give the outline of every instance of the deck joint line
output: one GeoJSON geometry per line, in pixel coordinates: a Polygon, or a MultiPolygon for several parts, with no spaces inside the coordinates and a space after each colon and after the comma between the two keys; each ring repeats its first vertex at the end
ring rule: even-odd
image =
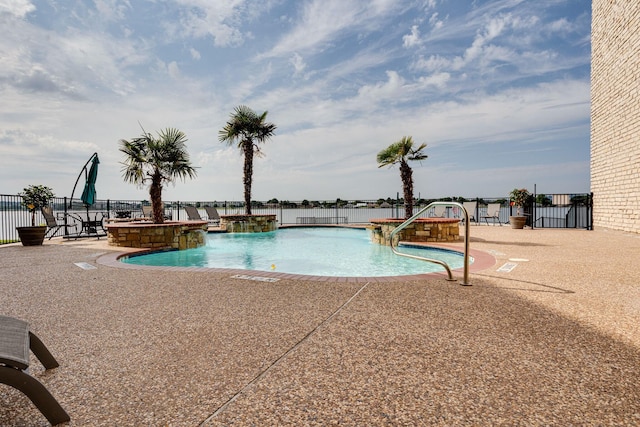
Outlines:
{"type": "Polygon", "coordinates": [[[281,279],[276,278],[260,276],[254,276],[242,274],[237,274],[229,277],[231,277],[231,278],[248,280],[266,282],[276,282],[280,280],[281,279]]]}
{"type": "Polygon", "coordinates": [[[259,381],[291,353],[299,347],[325,325],[327,324],[346,307],[371,283],[369,281],[362,286],[345,302],[332,313],[297,342],[290,348],[277,358],[268,366],[245,385],[200,424],[198,426],[203,426],[221,413],[242,394],[259,381]]]}

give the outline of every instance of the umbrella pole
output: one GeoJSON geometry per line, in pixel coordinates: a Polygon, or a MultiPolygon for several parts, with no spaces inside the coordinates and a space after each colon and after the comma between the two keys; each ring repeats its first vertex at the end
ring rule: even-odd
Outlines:
{"type": "MultiPolygon", "coordinates": [[[[87,173],[88,175],[87,167],[89,163],[93,160],[93,158],[97,156],[97,152],[94,152],[93,154],[85,164],[81,170],[75,183],[72,192],[70,199],[69,208],[73,207],[72,206],[73,200],[73,196],[78,183],[83,171],[85,172],[85,180],[86,178],[87,173]]],[[[88,209],[87,212],[88,214],[88,209]]]]}

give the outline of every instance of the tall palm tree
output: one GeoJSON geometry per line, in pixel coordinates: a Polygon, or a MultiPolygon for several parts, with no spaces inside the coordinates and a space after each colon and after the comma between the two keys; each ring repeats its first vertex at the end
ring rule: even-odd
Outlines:
{"type": "Polygon", "coordinates": [[[267,110],[260,115],[246,106],[242,105],[235,108],[230,119],[219,133],[219,138],[220,142],[225,142],[229,145],[237,144],[244,157],[244,172],[243,177],[244,191],[245,211],[246,215],[251,215],[251,196],[253,165],[253,157],[263,155],[257,143],[263,143],[274,135],[276,129],[276,125],[272,123],[266,122],[267,110]]]}
{"type": "Polygon", "coordinates": [[[120,139],[120,151],[126,154],[123,170],[124,180],[142,186],[149,182],[149,189],[152,206],[153,223],[164,223],[164,216],[162,198],[162,188],[164,183],[175,182],[177,177],[185,181],[187,177],[194,178],[198,173],[191,165],[185,143],[187,139],[184,133],[175,128],[168,128],[158,133],[158,138],[154,138],[151,134],[144,131],[142,135],[129,141],[120,139]]]}
{"type": "Polygon", "coordinates": [[[391,166],[399,163],[399,166],[403,187],[405,210],[405,220],[413,216],[413,185],[412,170],[407,161],[420,161],[429,157],[421,151],[426,147],[425,142],[416,148],[412,147],[414,143],[411,136],[404,136],[401,140],[392,144],[388,147],[377,154],[378,167],[391,166]]]}

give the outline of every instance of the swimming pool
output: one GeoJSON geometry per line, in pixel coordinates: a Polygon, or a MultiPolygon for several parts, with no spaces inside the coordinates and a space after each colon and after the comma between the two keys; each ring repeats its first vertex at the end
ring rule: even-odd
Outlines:
{"type": "MultiPolygon", "coordinates": [[[[206,246],[200,248],[177,251],[164,251],[141,255],[124,257],[120,261],[131,264],[159,266],[225,268],[335,277],[375,277],[413,275],[444,271],[442,267],[436,264],[403,257],[393,254],[389,247],[371,243],[368,230],[334,227],[318,227],[314,228],[286,228],[264,233],[208,233],[206,246]]],[[[400,251],[445,261],[452,269],[463,267],[463,254],[448,250],[407,245],[400,245],[400,251]]]]}

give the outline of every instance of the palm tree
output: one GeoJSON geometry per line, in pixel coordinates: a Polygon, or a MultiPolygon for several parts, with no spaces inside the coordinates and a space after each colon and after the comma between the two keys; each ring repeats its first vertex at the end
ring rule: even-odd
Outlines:
{"type": "Polygon", "coordinates": [[[219,133],[219,138],[220,142],[225,142],[229,145],[236,144],[244,156],[244,173],[243,177],[244,191],[245,211],[246,215],[251,215],[251,193],[254,155],[259,156],[263,155],[257,143],[263,143],[274,135],[276,127],[273,123],[266,122],[267,110],[260,115],[246,106],[242,105],[235,108],[230,119],[219,133]]]}
{"type": "Polygon", "coordinates": [[[185,181],[187,177],[194,178],[197,174],[195,168],[191,166],[185,143],[187,139],[184,133],[175,128],[168,128],[158,133],[158,138],[154,138],[151,134],[144,131],[142,135],[129,141],[120,139],[120,151],[126,154],[123,170],[124,180],[142,186],[149,182],[149,189],[152,206],[153,223],[164,223],[164,216],[162,198],[162,188],[164,183],[175,182],[177,177],[185,181]]]}
{"type": "Polygon", "coordinates": [[[401,178],[403,184],[403,188],[405,208],[405,220],[413,216],[413,185],[412,170],[407,161],[418,161],[426,159],[428,156],[421,151],[427,147],[425,143],[414,149],[413,144],[412,136],[404,136],[401,140],[392,144],[388,147],[377,154],[378,167],[389,166],[399,163],[401,178]]]}

